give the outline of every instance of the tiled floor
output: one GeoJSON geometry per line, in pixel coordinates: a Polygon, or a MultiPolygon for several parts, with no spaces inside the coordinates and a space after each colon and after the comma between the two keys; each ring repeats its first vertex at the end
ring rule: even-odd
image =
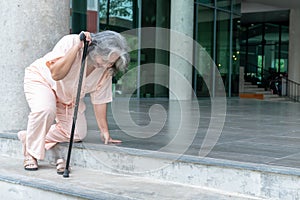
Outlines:
{"type": "MultiPolygon", "coordinates": [[[[201,99],[198,101],[188,102],[170,101],[166,99],[157,99],[131,100],[128,107],[124,99],[116,99],[113,104],[113,110],[110,104],[108,111],[108,119],[111,135],[115,139],[120,139],[124,142],[120,146],[125,147],[158,151],[195,156],[203,155],[207,155],[207,157],[244,162],[296,168],[300,168],[300,103],[286,102],[272,102],[248,99],[231,98],[225,103],[215,106],[220,111],[227,110],[223,112],[211,113],[212,105],[210,99],[201,99]],[[149,116],[149,107],[151,112],[149,116]]],[[[89,133],[84,142],[95,143],[101,143],[97,126],[93,113],[92,108],[87,97],[87,115],[89,133]]]]}

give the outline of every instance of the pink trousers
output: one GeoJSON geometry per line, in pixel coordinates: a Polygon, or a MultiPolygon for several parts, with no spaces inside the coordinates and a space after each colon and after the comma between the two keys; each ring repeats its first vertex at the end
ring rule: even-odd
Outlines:
{"type": "MultiPolygon", "coordinates": [[[[24,90],[26,99],[30,108],[30,112],[28,118],[27,131],[20,131],[18,135],[23,144],[23,149],[24,155],[27,151],[32,156],[40,160],[44,159],[45,155],[45,150],[51,148],[60,142],[69,142],[74,110],[73,106],[69,106],[59,102],[56,97],[55,92],[47,82],[35,72],[26,71],[24,82],[24,90]]],[[[84,112],[78,112],[74,137],[74,141],[81,141],[87,135],[87,124],[84,112]]]]}

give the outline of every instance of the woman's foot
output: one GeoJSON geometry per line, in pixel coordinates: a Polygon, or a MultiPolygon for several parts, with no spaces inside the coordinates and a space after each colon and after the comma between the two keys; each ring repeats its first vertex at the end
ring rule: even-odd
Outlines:
{"type": "MultiPolygon", "coordinates": [[[[65,169],[66,163],[64,159],[58,159],[56,163],[56,166],[57,174],[62,175],[63,174],[65,169]]],[[[69,170],[70,172],[70,168],[69,166],[69,170]]]]}
{"type": "Polygon", "coordinates": [[[23,163],[24,167],[25,170],[34,171],[38,170],[38,168],[37,159],[33,157],[29,154],[27,153],[26,148],[26,131],[21,131],[19,132],[18,133],[18,137],[22,144],[22,149],[24,157],[25,155],[24,164],[23,163]]]}
{"type": "Polygon", "coordinates": [[[24,168],[25,170],[34,171],[38,170],[38,166],[37,161],[35,158],[30,155],[26,155],[28,156],[25,156],[24,163],[24,168]]]}

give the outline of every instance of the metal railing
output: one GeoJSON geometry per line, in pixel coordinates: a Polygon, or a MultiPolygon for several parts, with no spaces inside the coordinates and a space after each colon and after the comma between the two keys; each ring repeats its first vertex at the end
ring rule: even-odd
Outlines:
{"type": "Polygon", "coordinates": [[[300,102],[300,83],[298,83],[287,78],[285,79],[286,81],[286,96],[292,100],[298,102],[300,102]]]}

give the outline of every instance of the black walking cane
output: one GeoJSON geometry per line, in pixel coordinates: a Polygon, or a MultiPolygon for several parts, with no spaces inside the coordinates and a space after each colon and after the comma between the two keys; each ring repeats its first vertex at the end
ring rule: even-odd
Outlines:
{"type": "Polygon", "coordinates": [[[66,164],[65,169],[63,175],[64,178],[69,177],[69,166],[71,154],[72,147],[74,135],[75,128],[77,117],[79,103],[81,90],[83,77],[85,65],[86,55],[87,55],[88,43],[90,42],[86,41],[86,37],[84,33],[82,32],[80,35],[80,40],[83,41],[84,41],[84,48],[82,58],[81,67],[79,76],[79,80],[78,84],[77,93],[74,111],[73,118],[73,120],[71,132],[69,146],[66,164]]]}

